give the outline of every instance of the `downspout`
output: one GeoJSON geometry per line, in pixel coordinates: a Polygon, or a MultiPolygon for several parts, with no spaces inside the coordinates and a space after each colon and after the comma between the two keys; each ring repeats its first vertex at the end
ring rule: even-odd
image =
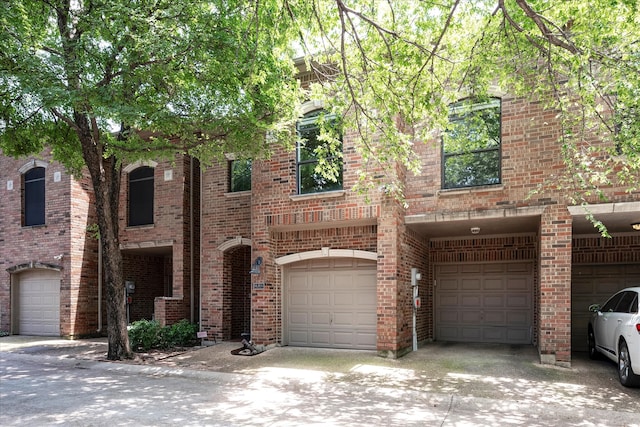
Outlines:
{"type": "Polygon", "coordinates": [[[194,243],[194,169],[194,160],[192,155],[190,158],[190,322],[194,324],[194,314],[195,310],[194,305],[195,292],[194,285],[194,267],[195,263],[194,260],[195,256],[194,251],[195,244],[194,243]]]}
{"type": "Polygon", "coordinates": [[[97,319],[98,325],[97,332],[101,332],[102,328],[102,251],[101,238],[102,237],[98,236],[98,269],[97,274],[98,278],[97,303],[98,304],[97,311],[97,319]]]}
{"type": "MultiPolygon", "coordinates": [[[[202,332],[202,287],[203,289],[202,282],[203,284],[202,277],[202,265],[200,265],[199,293],[198,306],[198,322],[199,326],[198,330],[202,332]]],[[[199,187],[200,203],[202,203],[203,197],[202,193],[203,191],[203,184],[202,186],[203,178],[203,172],[201,167],[200,170],[200,185],[199,187]]],[[[202,209],[198,211],[200,216],[199,221],[202,225],[202,209]]],[[[201,247],[198,256],[199,262],[201,262],[201,247]]]]}

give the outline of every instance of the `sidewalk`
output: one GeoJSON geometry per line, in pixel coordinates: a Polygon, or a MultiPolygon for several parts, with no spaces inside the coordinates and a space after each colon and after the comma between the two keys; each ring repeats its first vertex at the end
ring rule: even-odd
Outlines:
{"type": "MultiPolygon", "coordinates": [[[[628,389],[618,383],[614,364],[604,361],[592,361],[580,356],[574,357],[571,369],[539,364],[537,350],[530,346],[431,343],[397,360],[380,358],[374,351],[335,350],[292,347],[276,347],[254,356],[231,355],[231,351],[243,346],[236,342],[224,342],[208,347],[202,347],[173,352],[158,352],[139,355],[135,360],[109,363],[143,365],[170,369],[174,372],[203,371],[240,374],[280,380],[300,380],[359,385],[370,388],[388,388],[485,399],[508,400],[516,404],[555,404],[574,409],[614,411],[640,413],[640,389],[628,389]]],[[[105,338],[72,341],[38,337],[9,336],[0,338],[0,352],[45,356],[60,359],[105,361],[107,346],[105,338]]]]}

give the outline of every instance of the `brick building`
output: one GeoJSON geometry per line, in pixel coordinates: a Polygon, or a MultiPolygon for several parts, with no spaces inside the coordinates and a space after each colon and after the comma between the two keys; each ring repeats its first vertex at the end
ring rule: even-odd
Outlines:
{"type": "MultiPolygon", "coordinates": [[[[536,346],[544,363],[569,365],[572,351],[586,350],[587,305],[640,280],[640,234],[629,225],[640,220],[640,194],[613,187],[606,189],[607,202],[592,201],[591,209],[607,226],[613,238],[603,239],[587,220],[581,207],[568,206],[563,192],[551,188],[531,197],[531,191],[562,165],[555,114],[542,109],[541,104],[504,95],[463,109],[453,106],[451,119],[461,131],[480,133],[465,121],[470,117],[483,120],[489,130],[470,151],[456,152],[455,133],[416,145],[422,160],[422,174],[416,177],[396,168],[396,179],[406,184],[406,205],[378,190],[365,196],[352,191],[362,160],[353,146],[354,134],[347,128],[342,138],[342,157],[335,181],[328,181],[313,173],[316,123],[321,105],[305,103],[298,129],[308,144],[292,151],[277,150],[269,160],[233,160],[201,170],[187,157],[172,162],[127,165],[121,198],[121,245],[125,260],[125,277],[136,285],[129,308],[131,320],[153,317],[166,324],[184,318],[200,321],[201,329],[219,340],[235,339],[248,332],[258,344],[372,349],[387,357],[398,357],[429,340],[529,344],[536,346]],[[421,307],[413,311],[414,282],[421,307]]],[[[0,211],[0,329],[29,334],[22,312],[35,309],[21,291],[42,292],[35,284],[44,283],[60,300],[49,299],[60,310],[51,330],[35,330],[56,335],[85,335],[101,329],[97,247],[84,230],[92,222],[91,193],[86,181],[74,181],[45,156],[19,160],[0,157],[2,204],[0,211]],[[27,225],[24,220],[24,193],[34,167],[43,168],[46,197],[44,225],[27,225]]]]}
{"type": "MultiPolygon", "coordinates": [[[[0,155],[0,178],[2,182],[2,203],[0,209],[0,329],[15,334],[64,336],[73,337],[101,334],[106,330],[106,314],[98,242],[89,229],[96,223],[92,189],[89,177],[77,180],[66,173],[62,165],[52,160],[49,152],[16,160],[0,155]]],[[[196,321],[199,291],[199,264],[197,258],[190,255],[199,253],[199,191],[200,173],[198,164],[189,158],[179,157],[172,162],[133,164],[124,167],[120,204],[119,226],[125,278],[131,285],[127,308],[130,321],[155,318],[163,324],[172,323],[184,318],[196,321]]]]}

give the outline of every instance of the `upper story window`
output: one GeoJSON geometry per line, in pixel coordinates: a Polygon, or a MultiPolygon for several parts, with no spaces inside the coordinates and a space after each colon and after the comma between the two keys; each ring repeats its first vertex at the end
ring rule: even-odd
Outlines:
{"type": "Polygon", "coordinates": [[[251,190],[251,183],[252,161],[249,159],[244,159],[240,160],[231,160],[229,163],[229,192],[235,192],[246,191],[251,190]]]}
{"type": "Polygon", "coordinates": [[[45,167],[34,167],[23,174],[23,225],[28,226],[41,225],[45,224],[45,167]]]}
{"type": "Polygon", "coordinates": [[[305,194],[338,190],[343,189],[342,137],[338,128],[338,122],[334,116],[325,114],[324,110],[317,110],[306,114],[296,124],[299,140],[297,146],[297,172],[298,194],[305,194]],[[321,129],[321,122],[327,127],[329,131],[321,129]]]}
{"type": "Polygon", "coordinates": [[[447,189],[496,184],[501,183],[501,99],[491,98],[486,101],[481,101],[470,99],[452,104],[450,108],[449,126],[442,139],[442,187],[447,189]]]}
{"type": "Polygon", "coordinates": [[[154,168],[146,166],[142,166],[135,169],[129,173],[128,210],[128,225],[132,226],[153,224],[154,198],[154,168]]]}

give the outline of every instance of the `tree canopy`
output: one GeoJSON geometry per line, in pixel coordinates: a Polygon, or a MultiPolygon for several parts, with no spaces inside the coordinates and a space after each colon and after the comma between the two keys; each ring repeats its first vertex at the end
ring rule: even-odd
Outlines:
{"type": "MultiPolygon", "coordinates": [[[[86,165],[95,191],[99,230],[106,256],[106,281],[111,284],[110,325],[109,358],[126,357],[130,351],[126,337],[121,259],[119,254],[117,214],[122,162],[189,154],[207,164],[229,152],[243,158],[268,156],[275,145],[295,143],[299,104],[307,98],[323,101],[326,112],[357,134],[356,147],[364,159],[359,187],[365,189],[384,181],[400,200],[403,188],[395,186],[394,167],[399,164],[418,174],[420,165],[414,145],[431,139],[440,132],[447,131],[451,104],[464,98],[489,99],[493,88],[537,99],[560,118],[563,127],[558,143],[563,149],[566,170],[547,184],[567,189],[572,203],[585,203],[602,194],[600,188],[617,179],[631,191],[640,187],[640,19],[636,0],[551,1],[547,0],[373,0],[0,0],[0,147],[4,155],[18,156],[36,153],[49,146],[55,158],[76,173],[86,165]],[[302,58],[319,80],[304,92],[296,78],[296,57],[302,58]],[[381,168],[389,172],[372,177],[369,171],[381,168]]],[[[319,137],[330,140],[340,131],[327,119],[319,137]]]]}

